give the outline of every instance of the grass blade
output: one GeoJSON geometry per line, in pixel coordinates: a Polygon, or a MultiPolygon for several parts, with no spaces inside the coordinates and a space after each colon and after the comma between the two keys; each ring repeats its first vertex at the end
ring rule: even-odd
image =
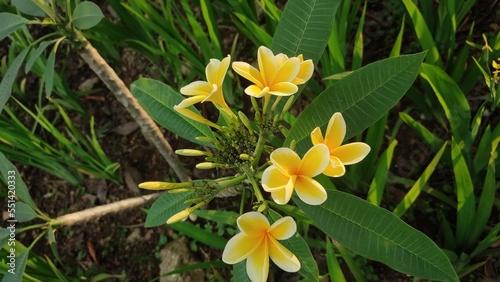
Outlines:
{"type": "Polygon", "coordinates": [[[380,157],[378,163],[375,175],[372,181],[368,192],[367,199],[368,201],[377,206],[380,206],[381,200],[382,202],[383,193],[385,189],[387,180],[387,175],[390,168],[394,150],[397,144],[397,140],[393,140],[389,145],[389,146],[380,157]]]}
{"type": "MultiPolygon", "coordinates": [[[[15,59],[9,67],[5,74],[0,83],[0,115],[4,107],[11,95],[12,89],[13,84],[15,80],[21,66],[27,54],[28,54],[29,48],[25,48],[15,59]]],[[[3,13],[0,13],[0,19],[1,17],[3,13]]]]}

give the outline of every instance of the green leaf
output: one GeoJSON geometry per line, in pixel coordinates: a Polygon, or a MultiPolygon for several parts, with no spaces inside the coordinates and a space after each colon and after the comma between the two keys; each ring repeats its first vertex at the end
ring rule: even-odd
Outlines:
{"type": "Polygon", "coordinates": [[[458,201],[457,210],[456,235],[457,246],[462,250],[466,249],[472,242],[470,240],[470,233],[476,219],[475,216],[475,199],[473,183],[464,157],[462,154],[462,146],[452,139],[451,154],[456,187],[457,203],[458,201]]]}
{"type": "Polygon", "coordinates": [[[332,115],[336,112],[342,113],[347,125],[346,140],[358,134],[381,118],[385,114],[395,105],[413,83],[418,72],[421,62],[425,56],[425,52],[416,54],[394,57],[370,64],[357,70],[334,84],[321,93],[301,114],[294,125],[290,130],[284,144],[288,146],[292,140],[297,140],[297,149],[301,152],[305,152],[311,144],[308,137],[313,129],[317,127],[326,127],[332,115]]]}
{"type": "MultiPolygon", "coordinates": [[[[308,281],[319,281],[319,272],[317,264],[307,244],[300,234],[297,233],[288,239],[278,241],[289,250],[297,257],[301,264],[301,267],[298,272],[301,275],[308,281]]],[[[276,212],[272,210],[268,210],[268,216],[272,224],[282,217],[276,212]]]]}
{"type": "Polygon", "coordinates": [[[305,59],[312,59],[315,65],[318,62],[327,44],[332,29],[334,16],[341,1],[339,0],[294,0],[287,3],[273,37],[271,48],[275,53],[283,53],[293,57],[302,53],[305,59]]]}
{"type": "Polygon", "coordinates": [[[239,215],[239,214],[230,211],[208,210],[197,210],[192,213],[202,218],[231,226],[236,226],[236,221],[239,215]]]}
{"type": "MultiPolygon", "coordinates": [[[[17,56],[8,69],[2,79],[0,83],[0,113],[1,113],[6,103],[11,96],[12,86],[15,80],[21,66],[27,54],[28,54],[29,48],[26,48],[17,56]]],[[[1,21],[3,13],[0,13],[0,23],[1,21]]],[[[1,22],[0,25],[1,27],[1,22]]]]}
{"type": "MultiPolygon", "coordinates": [[[[11,234],[10,229],[4,228],[0,228],[0,249],[4,247],[4,245],[8,242],[10,234],[11,234]]],[[[16,236],[14,235],[13,235],[14,237],[16,236]]],[[[8,225],[7,226],[8,228],[8,225]]]]}
{"type": "Polygon", "coordinates": [[[99,6],[92,2],[88,1],[85,1],[80,3],[76,6],[72,16],[73,18],[73,24],[76,28],[81,29],[89,29],[93,27],[99,23],[104,16],[99,6]]]}
{"type": "Polygon", "coordinates": [[[7,272],[2,280],[2,282],[16,282],[23,281],[22,277],[25,270],[28,257],[30,252],[30,251],[31,250],[28,248],[18,254],[17,252],[16,254],[15,267],[15,272],[13,275],[11,272],[7,272]]]}
{"type": "Polygon", "coordinates": [[[1,41],[13,32],[19,28],[23,26],[29,22],[28,20],[20,16],[13,14],[5,12],[1,12],[3,13],[0,13],[0,41],[1,41]]]}
{"type": "Polygon", "coordinates": [[[389,56],[392,57],[400,56],[401,47],[403,38],[405,21],[406,15],[403,15],[403,17],[401,25],[400,30],[392,48],[389,56]]]}
{"type": "Polygon", "coordinates": [[[339,243],[352,251],[369,259],[379,261],[398,271],[421,278],[426,279],[445,281],[459,281],[457,276],[448,258],[434,242],[421,232],[413,228],[385,209],[380,208],[349,194],[337,191],[327,191],[328,195],[326,202],[318,206],[309,206],[294,196],[294,202],[310,216],[316,226],[339,243]]]}
{"type": "MultiPolygon", "coordinates": [[[[154,120],[166,129],[171,131],[185,139],[195,143],[206,145],[210,144],[200,142],[194,138],[201,136],[205,136],[216,139],[208,126],[184,117],[175,111],[173,107],[178,104],[183,100],[183,96],[179,93],[175,91],[165,84],[161,82],[151,79],[140,78],[131,85],[131,92],[138,100],[141,105],[154,120]]],[[[199,112],[193,107],[188,108],[197,113],[199,112]]]]}
{"type": "Polygon", "coordinates": [[[337,258],[330,238],[326,238],[326,258],[328,269],[330,280],[330,281],[341,282],[346,282],[346,279],[343,273],[337,258]]]}
{"type": "Polygon", "coordinates": [[[367,200],[371,203],[377,206],[380,206],[385,188],[386,187],[387,177],[391,164],[394,150],[397,144],[397,140],[392,140],[387,149],[383,152],[379,159],[376,170],[375,175],[370,185],[369,192],[368,190],[367,200]]]}
{"type": "Polygon", "coordinates": [[[17,202],[15,206],[15,219],[19,222],[26,222],[31,220],[37,217],[37,213],[28,205],[22,202],[17,202]]]}
{"type": "Polygon", "coordinates": [[[45,85],[45,91],[48,99],[49,97],[50,99],[53,88],[54,79],[56,50],[54,48],[50,54],[48,58],[46,66],[44,75],[45,85]]]}
{"type": "Polygon", "coordinates": [[[7,183],[9,190],[11,184],[15,186],[15,196],[17,197],[34,209],[37,210],[36,206],[31,197],[29,193],[28,189],[26,185],[22,179],[16,167],[8,160],[6,158],[2,152],[0,152],[0,172],[7,183]],[[14,181],[12,182],[8,181],[14,181]]]}
{"type": "Polygon", "coordinates": [[[452,78],[450,78],[446,72],[440,68],[429,64],[423,63],[421,69],[421,76],[429,82],[445,112],[445,114],[450,124],[453,135],[457,140],[457,142],[465,141],[465,148],[469,148],[471,143],[471,136],[469,126],[471,118],[470,108],[464,94],[452,78]]]}
{"type": "Polygon", "coordinates": [[[233,280],[231,281],[240,282],[251,282],[251,281],[246,271],[246,260],[244,260],[242,261],[233,265],[233,280]]]}
{"type": "Polygon", "coordinates": [[[415,202],[423,188],[431,176],[438,164],[447,146],[447,143],[445,143],[438,152],[412,187],[393,211],[394,214],[400,217],[408,210],[411,205],[415,202]]]}
{"type": "Polygon", "coordinates": [[[187,208],[188,206],[184,204],[184,201],[194,197],[194,193],[171,193],[165,192],[154,202],[149,210],[144,227],[153,227],[165,224],[168,219],[175,214],[187,208]]]}
{"type": "Polygon", "coordinates": [[[37,6],[33,0],[12,0],[11,3],[21,12],[28,15],[38,17],[45,17],[45,14],[43,10],[38,6],[37,6]]]}
{"type": "Polygon", "coordinates": [[[27,74],[31,69],[36,61],[43,52],[49,45],[52,42],[48,41],[44,41],[40,43],[40,44],[32,53],[25,65],[25,74],[27,74]]]}
{"type": "Polygon", "coordinates": [[[168,225],[177,231],[182,233],[191,238],[216,249],[223,250],[227,242],[225,238],[217,235],[210,231],[205,230],[190,223],[180,221],[182,222],[178,222],[168,225]]]}

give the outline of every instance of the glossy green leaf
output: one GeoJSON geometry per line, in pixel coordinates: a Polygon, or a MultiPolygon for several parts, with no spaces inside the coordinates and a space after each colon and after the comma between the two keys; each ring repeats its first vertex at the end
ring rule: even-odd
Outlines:
{"type": "Polygon", "coordinates": [[[40,44],[32,53],[29,57],[25,65],[25,74],[27,74],[31,69],[36,61],[43,52],[51,43],[50,41],[44,41],[40,43],[40,44]]]}
{"type": "Polygon", "coordinates": [[[8,160],[6,158],[2,152],[0,152],[0,172],[5,180],[7,181],[8,189],[10,184],[15,186],[15,196],[20,199],[27,204],[32,208],[36,210],[37,208],[30,195],[27,187],[23,180],[22,181],[21,175],[15,166],[8,160]],[[8,182],[12,180],[14,182],[8,182]]]}
{"type": "Polygon", "coordinates": [[[445,71],[436,66],[424,63],[421,68],[421,76],[429,82],[445,112],[445,114],[450,124],[453,135],[457,140],[457,142],[464,141],[467,149],[470,145],[471,141],[469,126],[471,118],[470,107],[464,94],[459,87],[445,71]]]}
{"type": "Polygon", "coordinates": [[[97,25],[104,17],[102,12],[98,5],[89,1],[85,1],[78,4],[75,8],[72,15],[73,21],[72,21],[74,26],[79,29],[88,29],[93,27],[97,25]]]}
{"type": "MultiPolygon", "coordinates": [[[[319,281],[319,272],[317,264],[307,244],[300,234],[296,233],[291,238],[284,240],[280,240],[279,242],[296,256],[301,263],[301,267],[298,272],[301,275],[308,281],[319,281]]],[[[270,219],[271,224],[282,217],[276,212],[272,210],[268,210],[268,216],[271,220],[270,219]]]]}
{"type": "Polygon", "coordinates": [[[55,49],[51,51],[49,56],[47,62],[44,75],[45,85],[45,91],[48,98],[50,98],[52,93],[54,81],[55,65],[56,50],[55,49]]]}
{"type": "Polygon", "coordinates": [[[15,206],[15,219],[19,222],[26,222],[31,220],[37,217],[37,213],[28,205],[22,202],[17,202],[15,206]]]}
{"type": "Polygon", "coordinates": [[[177,222],[169,225],[170,227],[183,234],[191,238],[216,249],[223,250],[228,240],[223,237],[219,236],[218,235],[187,222],[181,222],[177,222]]]}
{"type": "Polygon", "coordinates": [[[344,276],[341,268],[335,253],[333,245],[330,238],[327,238],[326,243],[326,258],[330,281],[341,282],[346,282],[346,278],[344,276]]]}
{"type": "Polygon", "coordinates": [[[387,176],[391,165],[394,150],[397,144],[397,140],[393,140],[389,145],[387,149],[383,152],[379,159],[373,180],[371,182],[367,197],[367,200],[371,203],[379,207],[382,200],[383,194],[385,190],[387,180],[387,176]]]}
{"type": "Polygon", "coordinates": [[[154,202],[149,210],[144,227],[153,227],[166,224],[166,222],[170,217],[179,212],[187,208],[188,206],[184,204],[184,201],[195,197],[193,193],[169,193],[165,192],[154,202]]]}
{"type": "Polygon", "coordinates": [[[20,16],[13,14],[5,12],[1,12],[3,13],[0,13],[0,41],[1,41],[13,32],[19,28],[23,26],[29,22],[28,20],[20,16]]]}
{"type": "Polygon", "coordinates": [[[425,55],[425,51],[417,54],[401,56],[387,59],[370,64],[357,70],[334,84],[321,93],[301,114],[294,125],[290,130],[285,142],[285,146],[289,145],[292,140],[297,140],[297,150],[304,152],[309,148],[310,143],[309,136],[312,130],[317,127],[326,127],[332,115],[336,112],[342,113],[347,125],[346,140],[358,134],[378,120],[390,110],[401,98],[413,83],[418,73],[420,65],[425,55]]]}
{"type": "Polygon", "coordinates": [[[246,260],[245,260],[233,265],[233,281],[238,282],[251,282],[251,281],[246,271],[246,260]]]}
{"type": "Polygon", "coordinates": [[[401,47],[403,38],[405,21],[406,15],[403,15],[403,17],[401,25],[400,30],[392,48],[389,56],[392,57],[400,56],[401,47]]]}
{"type": "Polygon", "coordinates": [[[424,279],[459,282],[458,278],[448,258],[435,243],[424,234],[408,225],[391,212],[373,205],[352,195],[337,191],[327,191],[328,195],[326,202],[318,206],[309,206],[294,196],[294,202],[310,216],[316,226],[333,239],[350,250],[369,259],[379,261],[398,271],[424,279]]]}
{"type": "Polygon", "coordinates": [[[11,3],[21,12],[28,15],[32,16],[41,17],[45,17],[45,14],[43,10],[32,0],[12,0],[11,3]]]}
{"type": "MultiPolygon", "coordinates": [[[[17,56],[8,69],[2,79],[0,83],[0,113],[1,113],[6,103],[11,96],[12,88],[14,82],[21,66],[27,54],[28,54],[29,48],[26,48],[17,56]]],[[[1,18],[3,13],[0,13],[0,22],[1,18]]],[[[1,22],[0,25],[1,27],[1,22]]]]}
{"type": "Polygon", "coordinates": [[[318,61],[325,48],[332,29],[334,17],[341,0],[297,0],[295,1],[288,1],[275,32],[271,48],[276,53],[283,53],[293,57],[302,53],[305,59],[312,59],[315,65],[318,61]]]}
{"type": "Polygon", "coordinates": [[[457,201],[458,203],[457,208],[456,239],[458,248],[464,250],[471,243],[470,233],[475,221],[475,201],[474,188],[467,164],[463,155],[462,154],[462,146],[452,139],[451,153],[456,189],[457,201]]]}
{"type": "Polygon", "coordinates": [[[401,201],[396,207],[393,211],[394,214],[400,217],[407,211],[416,200],[420,194],[420,193],[427,182],[436,168],[447,146],[446,142],[437,153],[426,168],[422,174],[401,201]]]}
{"type": "MultiPolygon", "coordinates": [[[[208,126],[184,117],[175,111],[173,107],[181,102],[184,97],[179,93],[175,91],[165,84],[161,82],[151,79],[141,78],[133,83],[130,88],[132,93],[149,115],[159,124],[168,130],[173,132],[181,137],[194,143],[206,145],[209,144],[198,142],[195,138],[199,136],[215,137],[208,126]]],[[[193,107],[188,108],[195,112],[199,112],[193,107]]]]}
{"type": "Polygon", "coordinates": [[[439,66],[442,65],[441,59],[439,53],[436,43],[435,43],[431,32],[428,27],[424,17],[423,16],[416,5],[412,0],[402,0],[411,19],[413,23],[415,33],[418,39],[423,50],[430,50],[427,54],[427,60],[428,62],[439,66]]]}
{"type": "Polygon", "coordinates": [[[14,274],[10,273],[12,272],[7,272],[4,277],[3,276],[2,282],[16,282],[23,281],[22,277],[25,270],[28,257],[30,252],[30,248],[28,248],[19,253],[16,252],[16,258],[15,263],[16,265],[14,274]]]}

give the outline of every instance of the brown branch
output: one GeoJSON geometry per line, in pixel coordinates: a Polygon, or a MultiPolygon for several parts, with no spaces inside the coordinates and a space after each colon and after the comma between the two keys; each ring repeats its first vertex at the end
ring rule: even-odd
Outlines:
{"type": "Polygon", "coordinates": [[[110,66],[106,62],[92,45],[82,35],[80,39],[82,46],[79,53],[82,58],[105,84],[108,88],[115,96],[120,103],[125,107],[132,117],[139,125],[145,138],[151,142],[165,159],[181,181],[191,181],[177,156],[172,149],[169,143],[165,138],[156,124],[140,105],[124,83],[110,66]]]}
{"type": "Polygon", "coordinates": [[[123,211],[129,209],[135,208],[141,206],[147,202],[154,199],[158,198],[163,192],[156,193],[127,199],[104,205],[98,206],[81,211],[61,216],[50,221],[49,224],[53,226],[70,226],[87,222],[87,221],[101,217],[109,214],[123,211]]]}

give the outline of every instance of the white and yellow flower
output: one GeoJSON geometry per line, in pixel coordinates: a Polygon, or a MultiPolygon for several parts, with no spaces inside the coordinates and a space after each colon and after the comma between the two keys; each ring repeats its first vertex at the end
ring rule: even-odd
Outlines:
{"type": "Polygon", "coordinates": [[[359,162],[367,156],[370,151],[370,147],[368,144],[361,142],[355,142],[343,145],[341,145],[346,133],[346,123],[341,113],[337,112],[331,118],[329,122],[324,136],[323,136],[319,127],[315,128],[311,133],[311,140],[314,145],[323,144],[327,146],[329,151],[329,163],[323,174],[332,177],[339,177],[345,175],[345,165],[351,165],[359,162]]]}
{"type": "Polygon", "coordinates": [[[289,238],[295,234],[296,230],[296,223],[291,217],[287,216],[278,220],[271,225],[265,216],[257,212],[251,212],[241,215],[237,220],[237,224],[241,232],[236,235],[229,240],[223,252],[222,259],[225,263],[232,264],[238,263],[246,259],[246,269],[249,277],[253,282],[262,281],[267,281],[269,270],[269,257],[279,267],[288,272],[297,272],[300,268],[300,263],[296,256],[281,244],[278,240],[284,240],[289,238]]]}
{"type": "Polygon", "coordinates": [[[303,84],[311,77],[314,67],[311,60],[304,61],[302,56],[289,58],[283,54],[274,55],[272,51],[266,47],[262,46],[258,49],[258,69],[245,62],[233,62],[232,67],[234,71],[246,79],[254,83],[245,89],[245,93],[256,98],[265,97],[269,96],[270,94],[280,96],[288,96],[292,95],[298,91],[297,85],[303,84]]]}
{"type": "Polygon", "coordinates": [[[278,148],[271,153],[270,158],[272,165],[267,168],[263,173],[261,181],[264,190],[271,193],[273,200],[277,203],[282,205],[288,203],[294,190],[295,190],[299,198],[304,202],[311,205],[318,205],[326,201],[327,195],[323,186],[312,178],[324,172],[329,162],[329,155],[328,146],[320,144],[314,146],[306,153],[302,159],[292,150],[288,148],[278,148]]]}

